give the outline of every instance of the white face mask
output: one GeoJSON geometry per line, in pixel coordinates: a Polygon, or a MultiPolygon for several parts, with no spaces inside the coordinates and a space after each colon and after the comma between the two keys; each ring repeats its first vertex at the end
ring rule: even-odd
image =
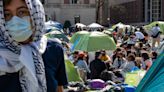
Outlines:
{"type": "Polygon", "coordinates": [[[15,41],[20,42],[26,41],[31,36],[33,32],[32,32],[30,20],[30,16],[26,16],[22,18],[20,18],[16,16],[14,16],[11,20],[7,21],[6,25],[6,29],[7,29],[9,33],[15,41]]]}

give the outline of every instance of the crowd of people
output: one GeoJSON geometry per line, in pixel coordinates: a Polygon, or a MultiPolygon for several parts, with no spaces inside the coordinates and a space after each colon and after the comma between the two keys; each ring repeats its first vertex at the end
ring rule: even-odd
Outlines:
{"type": "MultiPolygon", "coordinates": [[[[160,36],[161,32],[159,31],[161,30],[158,24],[156,24],[150,31],[146,31],[143,27],[137,27],[132,30],[127,28],[117,27],[113,30],[111,37],[113,37],[117,45],[117,49],[114,51],[101,50],[93,52],[79,51],[74,51],[71,55],[70,52],[68,44],[66,50],[65,50],[70,60],[76,66],[80,69],[83,69],[86,74],[87,79],[102,79],[107,80],[106,78],[102,77],[105,71],[110,71],[116,76],[114,77],[119,79],[114,81],[124,82],[125,76],[125,74],[134,70],[138,69],[148,71],[151,66],[155,61],[160,53],[159,49],[160,45],[160,44],[163,40],[160,36]]],[[[110,78],[109,76],[108,80],[112,80],[110,78]]]]}

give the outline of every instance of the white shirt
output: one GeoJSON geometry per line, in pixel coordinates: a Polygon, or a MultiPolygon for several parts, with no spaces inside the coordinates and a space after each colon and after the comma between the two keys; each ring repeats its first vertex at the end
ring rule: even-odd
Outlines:
{"type": "Polygon", "coordinates": [[[157,26],[153,27],[151,31],[151,35],[155,36],[160,30],[160,27],[155,27],[157,26]]]}
{"type": "Polygon", "coordinates": [[[137,31],[136,33],[135,31],[136,38],[140,39],[144,39],[145,36],[144,36],[142,32],[137,31]]]}

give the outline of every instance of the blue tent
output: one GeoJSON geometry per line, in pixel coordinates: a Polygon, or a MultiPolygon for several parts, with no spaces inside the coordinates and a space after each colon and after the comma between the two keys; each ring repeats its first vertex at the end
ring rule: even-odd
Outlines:
{"type": "Polygon", "coordinates": [[[50,28],[50,30],[53,26],[54,27],[60,30],[63,29],[63,25],[60,23],[55,21],[49,20],[49,21],[45,23],[46,27],[46,28],[50,28]]]}
{"type": "Polygon", "coordinates": [[[141,81],[136,90],[136,92],[164,92],[164,49],[160,55],[159,55],[158,59],[157,59],[149,70],[141,81]]]}

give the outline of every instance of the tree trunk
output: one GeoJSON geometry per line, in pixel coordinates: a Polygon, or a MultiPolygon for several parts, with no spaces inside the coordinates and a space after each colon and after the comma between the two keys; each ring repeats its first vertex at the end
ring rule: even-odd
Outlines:
{"type": "Polygon", "coordinates": [[[104,0],[95,0],[96,2],[96,23],[99,23],[100,21],[100,9],[104,3],[104,0]]]}

